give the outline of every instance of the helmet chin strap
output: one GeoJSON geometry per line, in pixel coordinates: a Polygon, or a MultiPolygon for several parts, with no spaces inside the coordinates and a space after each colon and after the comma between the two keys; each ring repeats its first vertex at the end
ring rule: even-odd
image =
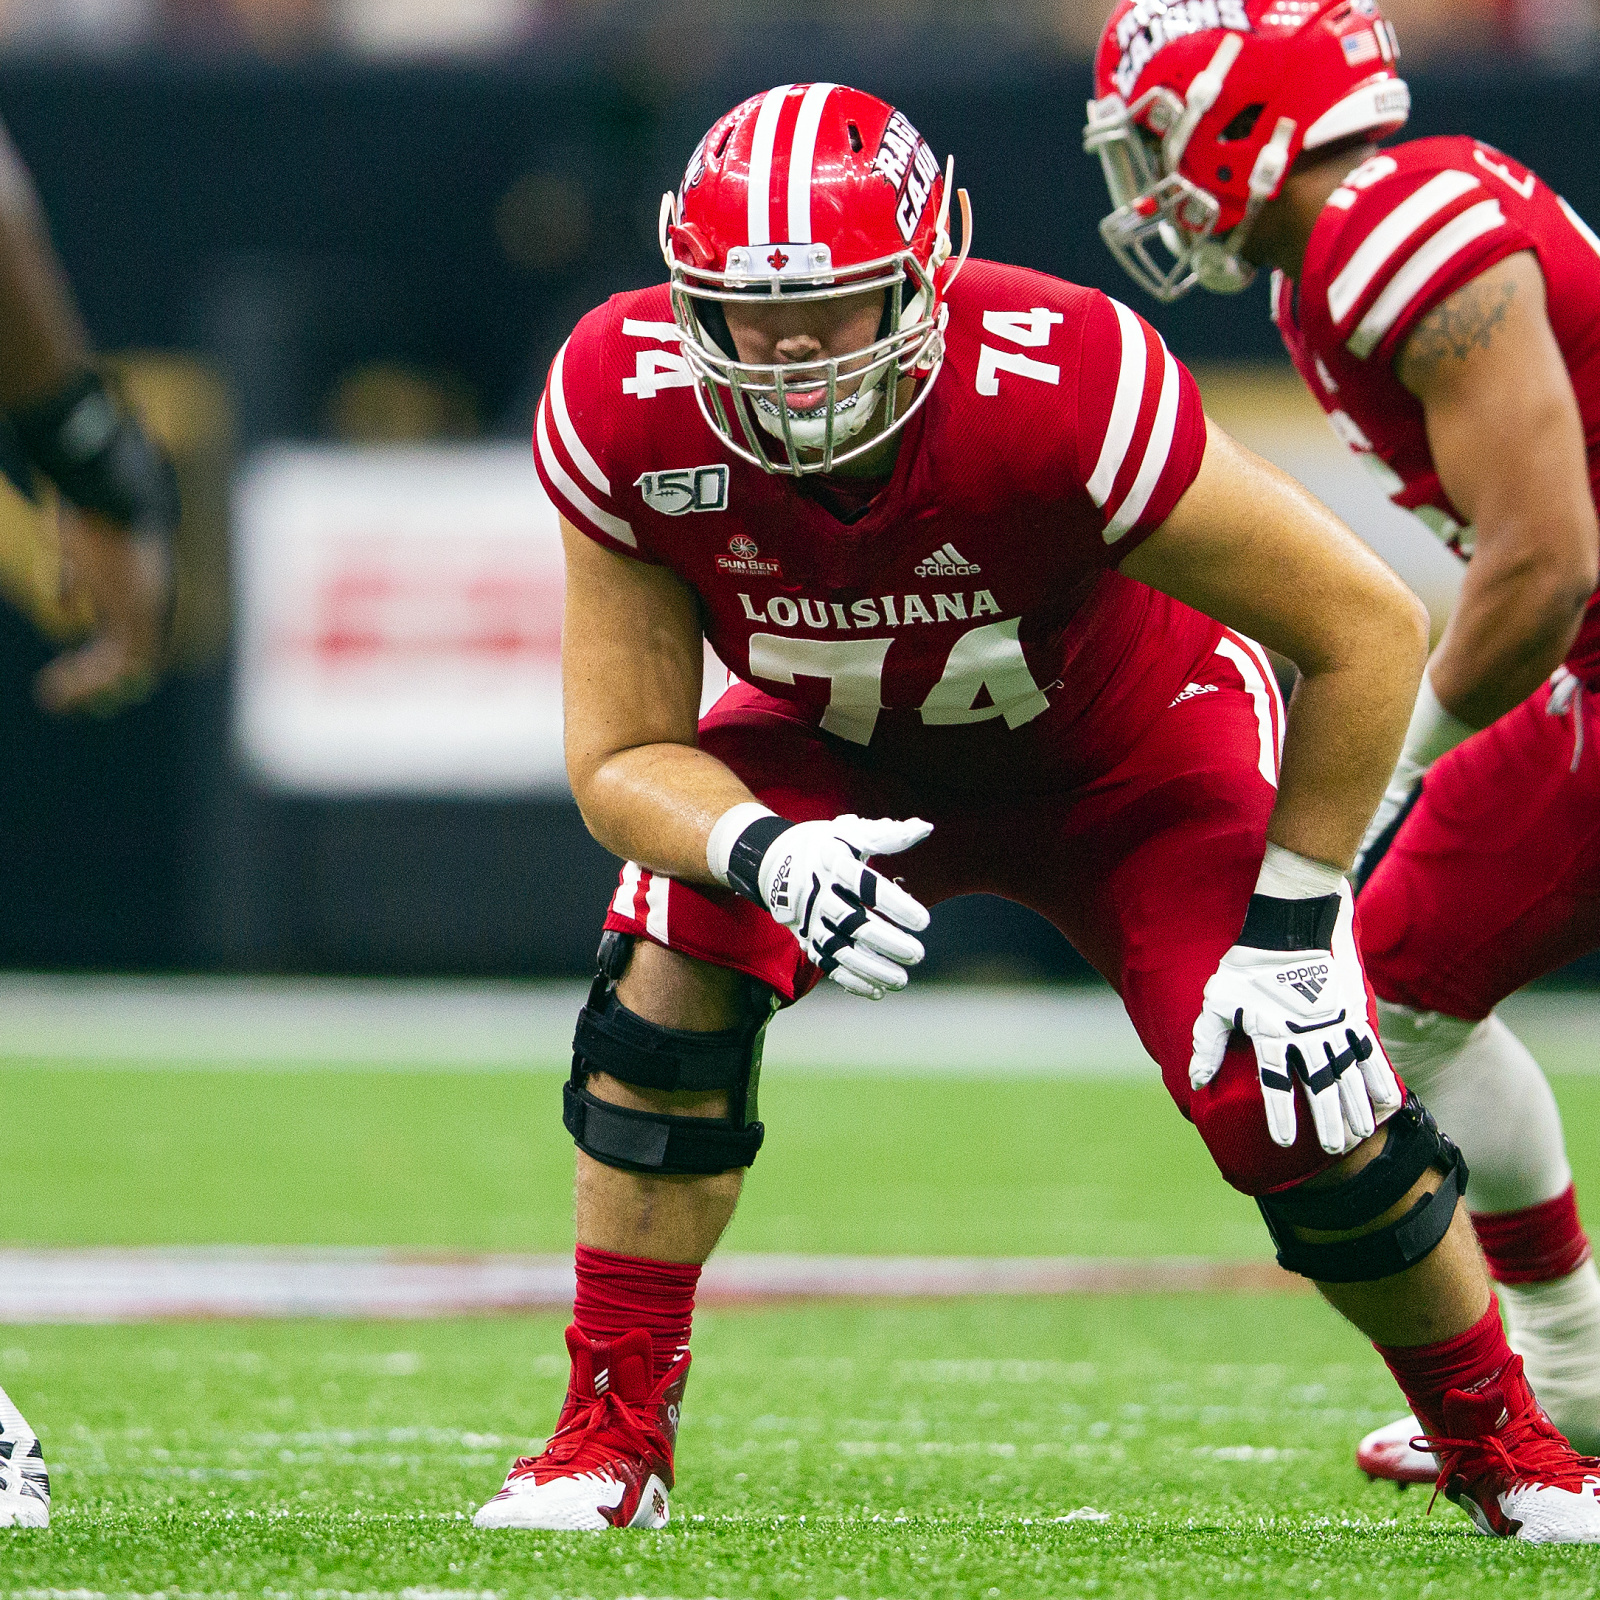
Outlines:
{"type": "MultiPolygon", "coordinates": [[[[832,413],[832,437],[835,448],[860,433],[877,412],[883,397],[882,382],[885,373],[876,374],[851,397],[851,403],[836,405],[832,413]]],[[[788,419],[789,435],[797,446],[821,452],[827,446],[830,418],[826,414],[814,417],[798,417],[792,414],[788,419]]],[[[768,433],[780,439],[784,437],[783,419],[778,415],[776,402],[770,406],[757,404],[753,409],[760,426],[768,433]]]]}
{"type": "Polygon", "coordinates": [[[1242,258],[1243,247],[1262,208],[1280,192],[1288,167],[1288,155],[1297,126],[1293,118],[1279,117],[1271,140],[1259,152],[1249,180],[1249,199],[1244,216],[1224,240],[1204,239],[1192,248],[1191,259],[1196,278],[1203,288],[1213,293],[1234,294],[1246,289],[1254,280],[1257,270],[1242,258]]]}

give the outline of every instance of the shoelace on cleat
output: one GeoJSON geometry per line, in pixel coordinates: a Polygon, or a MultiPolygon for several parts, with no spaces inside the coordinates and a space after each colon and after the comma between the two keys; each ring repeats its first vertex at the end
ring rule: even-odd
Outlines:
{"type": "Polygon", "coordinates": [[[1428,1508],[1429,1513],[1448,1479],[1460,1473],[1469,1479],[1479,1474],[1462,1472],[1462,1458],[1477,1454],[1498,1459],[1506,1473],[1508,1490],[1522,1484],[1539,1484],[1580,1493],[1586,1481],[1600,1480],[1600,1458],[1582,1455],[1575,1451],[1535,1403],[1507,1422],[1498,1432],[1468,1439],[1418,1435],[1410,1441],[1414,1449],[1433,1453],[1440,1462],[1440,1470],[1428,1508]]]}
{"type": "Polygon", "coordinates": [[[643,1421],[628,1404],[613,1393],[609,1392],[582,1403],[566,1424],[553,1434],[539,1456],[517,1458],[508,1477],[524,1477],[538,1468],[560,1467],[576,1472],[597,1470],[616,1458],[624,1446],[643,1457],[668,1457],[669,1451],[659,1429],[643,1421]]]}

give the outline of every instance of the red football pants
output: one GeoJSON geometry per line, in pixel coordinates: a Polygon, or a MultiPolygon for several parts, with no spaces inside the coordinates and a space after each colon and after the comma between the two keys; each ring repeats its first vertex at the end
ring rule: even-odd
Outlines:
{"type": "Polygon", "coordinates": [[[1589,692],[1577,694],[1560,715],[1549,714],[1551,688],[1547,687],[1439,760],[1425,777],[1422,794],[1360,896],[1360,944],[1371,983],[1384,1000],[1475,1021],[1527,983],[1600,946],[1600,723],[1589,692]]]}
{"type": "MultiPolygon", "coordinates": [[[[728,764],[769,808],[798,822],[848,813],[924,817],[936,825],[928,842],[877,864],[928,905],[965,893],[990,892],[1022,903],[1045,915],[1114,986],[1180,1110],[1195,1124],[1228,1182],[1251,1194],[1298,1182],[1327,1165],[1302,1100],[1298,1143],[1285,1151],[1268,1138],[1253,1051],[1237,1044],[1214,1081],[1198,1093],[1188,1085],[1193,1029],[1205,984],[1237,936],[1260,868],[1281,746],[1284,708],[1260,649],[1228,635],[1200,673],[1118,765],[1081,787],[1055,793],[998,773],[991,792],[966,773],[947,786],[935,758],[886,771],[867,750],[841,743],[761,691],[738,683],[700,723],[700,746],[728,764]]],[[[731,893],[673,882],[628,864],[605,926],[645,937],[695,958],[752,974],[791,1002],[806,993],[820,977],[790,935],[757,906],[731,893]]]]}

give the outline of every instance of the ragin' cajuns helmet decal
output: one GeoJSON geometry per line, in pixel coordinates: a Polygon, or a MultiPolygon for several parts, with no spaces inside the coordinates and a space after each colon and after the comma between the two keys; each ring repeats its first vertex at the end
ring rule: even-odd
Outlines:
{"type": "MultiPolygon", "coordinates": [[[[678,192],[662,197],[661,236],[682,350],[706,421],[737,455],[772,472],[824,472],[876,445],[921,403],[943,358],[944,295],[961,262],[950,259],[950,176],[903,113],[860,91],[828,83],[779,86],[745,102],[718,121],[695,149],[678,192]],[[759,365],[739,361],[721,308],[729,302],[768,298],[835,299],[872,290],[886,291],[884,316],[876,340],[850,357],[801,364],[759,365]],[[922,379],[910,405],[900,410],[899,380],[922,379]],[[876,415],[883,423],[871,438],[850,444],[876,415]]],[[[963,226],[963,259],[970,227],[963,226]]]]}
{"type": "Polygon", "coordinates": [[[1409,113],[1410,91],[1397,74],[1398,40],[1374,0],[1120,0],[1103,33],[1096,61],[1096,99],[1089,103],[1083,148],[1100,157],[1114,209],[1101,223],[1102,237],[1132,278],[1161,300],[1176,299],[1196,283],[1217,292],[1236,292],[1255,275],[1240,253],[1258,210],[1277,195],[1297,156],[1359,135],[1380,138],[1401,128],[1409,113]]]}

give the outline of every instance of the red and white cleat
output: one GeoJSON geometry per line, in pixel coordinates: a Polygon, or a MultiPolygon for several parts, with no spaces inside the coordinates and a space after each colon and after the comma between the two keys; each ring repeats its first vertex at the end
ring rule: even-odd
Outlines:
{"type": "Polygon", "coordinates": [[[1422,1440],[1441,1462],[1436,1489],[1463,1509],[1481,1533],[1536,1543],[1600,1543],[1600,1459],[1577,1454],[1549,1420],[1523,1376],[1521,1357],[1514,1356],[1496,1379],[1475,1391],[1450,1390],[1443,1399],[1446,1436],[1422,1440]]]}
{"type": "Polygon", "coordinates": [[[651,1340],[645,1330],[635,1330],[610,1343],[588,1342],[573,1325],[565,1333],[573,1370],[558,1425],[541,1455],[515,1460],[500,1491],[474,1515],[475,1527],[602,1531],[614,1527],[659,1529],[670,1520],[669,1493],[673,1486],[673,1452],[689,1359],[687,1352],[659,1382],[653,1385],[651,1340]]]}
{"type": "Polygon", "coordinates": [[[1413,1484],[1433,1484],[1440,1474],[1437,1459],[1431,1454],[1415,1449],[1411,1442],[1425,1431],[1415,1417],[1410,1415],[1372,1431],[1361,1440],[1356,1451],[1357,1466],[1371,1478],[1392,1481],[1403,1487],[1413,1484]]]}

